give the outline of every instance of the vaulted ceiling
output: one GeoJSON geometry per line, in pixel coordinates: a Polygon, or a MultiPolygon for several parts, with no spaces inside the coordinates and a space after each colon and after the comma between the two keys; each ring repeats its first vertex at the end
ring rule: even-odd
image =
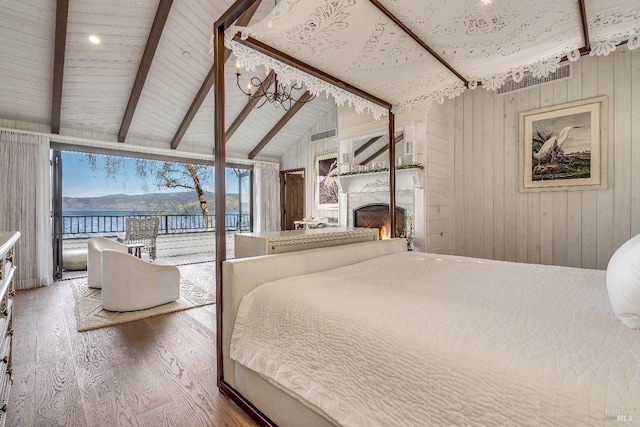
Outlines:
{"type": "MultiPolygon", "coordinates": [[[[94,137],[131,144],[144,140],[154,141],[156,146],[211,153],[213,146],[213,102],[211,86],[205,83],[214,63],[209,48],[212,25],[232,4],[233,0],[7,0],[0,4],[0,118],[51,126],[53,133],[69,134],[73,130],[85,131],[94,137]],[[91,44],[89,35],[99,36],[100,44],[91,44]]],[[[330,98],[318,97],[307,104],[274,134],[273,130],[286,112],[268,105],[252,110],[227,142],[227,151],[231,157],[246,158],[268,134],[274,135],[255,158],[277,158],[336,105],[330,98]]],[[[227,129],[247,104],[247,97],[238,90],[235,81],[235,60],[232,54],[226,65],[227,129]]],[[[264,18],[274,6],[274,0],[263,0],[251,18],[256,21],[264,18]]],[[[258,70],[254,75],[264,77],[258,70]]]]}

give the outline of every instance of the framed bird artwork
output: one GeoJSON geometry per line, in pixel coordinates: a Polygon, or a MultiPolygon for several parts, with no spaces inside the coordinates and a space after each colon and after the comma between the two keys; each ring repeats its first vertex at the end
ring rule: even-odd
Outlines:
{"type": "Polygon", "coordinates": [[[607,96],[584,100],[520,113],[520,191],[552,191],[602,189],[607,187],[607,131],[608,104],[607,96]]]}

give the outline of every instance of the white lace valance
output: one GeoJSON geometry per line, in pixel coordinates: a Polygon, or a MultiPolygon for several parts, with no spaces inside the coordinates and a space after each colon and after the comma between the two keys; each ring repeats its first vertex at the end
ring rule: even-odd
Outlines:
{"type": "MultiPolygon", "coordinates": [[[[386,114],[386,109],[231,40],[238,31],[330,74],[392,104],[394,108],[403,110],[460,95],[466,88],[464,83],[367,0],[281,0],[265,19],[246,28],[233,27],[228,30],[225,45],[232,50],[243,67],[251,71],[261,66],[275,70],[282,82],[302,82],[313,95],[331,94],[339,105],[349,104],[360,112],[368,110],[377,118],[386,114]]],[[[510,78],[519,82],[527,72],[536,77],[545,77],[558,68],[562,57],[574,61],[580,58],[580,48],[584,46],[580,9],[576,0],[541,1],[537,0],[379,0],[382,4],[448,63],[469,81],[469,88],[474,89],[481,83],[486,90],[496,90],[510,78]]],[[[636,0],[585,0],[592,55],[609,55],[621,42],[626,42],[629,49],[640,47],[640,3],[636,0]]]]}

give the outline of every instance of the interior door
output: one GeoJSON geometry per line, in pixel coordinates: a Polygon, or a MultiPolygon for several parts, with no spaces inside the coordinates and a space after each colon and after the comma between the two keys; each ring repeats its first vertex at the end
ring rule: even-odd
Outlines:
{"type": "Polygon", "coordinates": [[[284,172],[281,178],[281,193],[283,202],[282,207],[282,230],[293,230],[295,227],[294,221],[302,220],[304,217],[304,194],[305,190],[304,179],[304,174],[300,172],[284,172]]]}

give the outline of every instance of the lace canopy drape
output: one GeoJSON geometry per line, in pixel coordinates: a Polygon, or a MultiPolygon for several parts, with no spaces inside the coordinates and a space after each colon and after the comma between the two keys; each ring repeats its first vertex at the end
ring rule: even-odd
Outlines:
{"type": "Polygon", "coordinates": [[[16,289],[25,289],[49,285],[52,281],[52,250],[50,208],[50,199],[49,137],[1,131],[0,139],[0,231],[21,231],[21,236],[15,247],[17,266],[15,284],[16,289]]]}
{"type": "Polygon", "coordinates": [[[254,232],[263,232],[276,231],[280,230],[280,201],[279,178],[279,169],[277,165],[264,163],[256,163],[254,166],[254,204],[255,208],[254,223],[254,232]]]}
{"type": "MultiPolygon", "coordinates": [[[[260,67],[277,72],[279,80],[285,84],[303,82],[311,94],[318,95],[323,92],[334,97],[337,105],[350,104],[358,111],[370,111],[377,120],[386,113],[378,106],[239,43],[234,37],[240,32],[242,40],[251,37],[393,104],[395,110],[405,110],[455,97],[468,90],[463,81],[432,56],[398,26],[368,1],[344,0],[281,0],[265,19],[245,27],[231,26],[225,34],[225,46],[232,50],[240,66],[254,72],[260,67]]],[[[386,8],[468,81],[468,89],[484,88],[491,91],[500,88],[509,77],[518,83],[527,72],[541,79],[557,70],[563,56],[574,62],[580,58],[580,48],[585,47],[579,3],[574,0],[494,0],[490,1],[470,0],[381,0],[382,5],[386,8]]],[[[640,47],[640,3],[636,0],[586,0],[586,18],[592,55],[607,55],[624,41],[630,50],[640,47]]]]}

